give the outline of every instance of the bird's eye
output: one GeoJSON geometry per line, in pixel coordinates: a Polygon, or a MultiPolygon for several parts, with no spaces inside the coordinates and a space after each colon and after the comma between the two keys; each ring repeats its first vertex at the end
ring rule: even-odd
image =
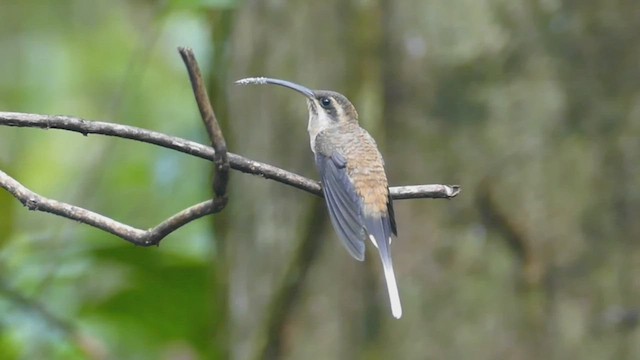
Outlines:
{"type": "Polygon", "coordinates": [[[331,105],[331,99],[327,97],[322,97],[320,100],[321,106],[324,108],[329,108],[331,105]]]}

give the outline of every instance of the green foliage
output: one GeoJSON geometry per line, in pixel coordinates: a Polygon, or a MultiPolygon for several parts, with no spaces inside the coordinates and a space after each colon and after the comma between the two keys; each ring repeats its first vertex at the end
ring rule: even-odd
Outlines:
{"type": "Polygon", "coordinates": [[[174,9],[197,9],[201,8],[218,9],[227,9],[232,8],[236,6],[238,2],[237,0],[170,0],[170,7],[174,9]]]}
{"type": "MultiPolygon", "coordinates": [[[[209,300],[213,237],[206,219],[193,223],[168,237],[159,248],[136,248],[113,236],[83,225],[27,210],[7,193],[0,191],[0,349],[0,358],[86,359],[100,357],[136,359],[170,358],[180,353],[204,358],[211,350],[210,313],[215,304],[209,300]]],[[[144,127],[202,141],[206,140],[186,74],[175,49],[180,45],[190,45],[205,59],[206,52],[199,47],[208,29],[196,13],[186,14],[178,7],[160,17],[157,5],[120,2],[98,2],[93,7],[82,1],[61,1],[53,5],[34,1],[3,5],[3,16],[16,26],[0,26],[0,40],[13,44],[14,51],[0,60],[0,106],[3,110],[65,114],[144,127]],[[172,38],[167,28],[186,34],[182,39],[172,38]]],[[[150,227],[183,208],[208,198],[209,163],[155,147],[121,140],[55,131],[4,128],[0,130],[1,169],[42,195],[82,206],[143,229],[150,227]]]]}

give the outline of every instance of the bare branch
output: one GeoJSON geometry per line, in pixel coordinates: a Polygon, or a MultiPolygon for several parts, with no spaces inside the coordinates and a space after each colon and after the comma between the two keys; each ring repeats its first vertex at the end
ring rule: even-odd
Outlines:
{"type": "Polygon", "coordinates": [[[84,223],[115,235],[138,246],[149,246],[156,245],[166,236],[180,227],[194,220],[206,215],[217,212],[222,209],[215,206],[212,200],[195,205],[179,212],[152,229],[146,230],[138,229],[86,209],[43,197],[30,190],[4,172],[0,170],[0,187],[4,188],[30,210],[46,212],[84,223]]]}
{"type": "MultiPolygon", "coordinates": [[[[87,224],[113,234],[138,246],[149,246],[156,245],[169,234],[184,225],[203,216],[221,211],[227,203],[224,195],[213,200],[203,202],[183,210],[149,230],[138,229],[86,209],[43,197],[30,190],[0,170],[0,185],[25,205],[28,209],[51,213],[87,224]]],[[[43,115],[23,113],[0,112],[0,125],[48,129],[54,128],[86,134],[98,134],[135,140],[160,146],[212,161],[216,159],[214,149],[198,143],[156,132],[135,127],[111,123],[85,120],[80,118],[58,115],[43,115]]],[[[308,192],[322,197],[322,191],[318,182],[273,166],[245,158],[236,154],[228,153],[228,164],[232,169],[274,180],[308,192]]],[[[454,198],[461,190],[455,185],[421,185],[389,188],[393,199],[439,198],[454,198]]]]}
{"type": "Polygon", "coordinates": [[[226,142],[208,97],[199,67],[192,50],[184,47],[180,47],[179,52],[187,68],[195,97],[199,109],[213,147],[215,151],[213,159],[216,170],[213,182],[213,188],[216,201],[226,203],[227,199],[226,195],[226,191],[229,175],[229,164],[227,152],[226,142]]]}
{"type": "Polygon", "coordinates": [[[445,185],[434,184],[430,185],[416,185],[392,187],[390,189],[391,196],[394,200],[409,199],[432,198],[437,198],[450,199],[458,195],[461,190],[460,185],[445,185]]]}
{"type": "MultiPolygon", "coordinates": [[[[80,118],[60,115],[45,115],[9,112],[0,112],[0,125],[49,129],[61,129],[80,133],[84,135],[96,134],[119,137],[152,144],[171,149],[208,160],[213,162],[214,150],[210,147],[191,141],[144,129],[125,125],[104,122],[85,120],[80,118]]],[[[228,153],[230,167],[241,172],[256,175],[282,183],[308,192],[315,195],[322,196],[322,192],[319,182],[307,178],[271,165],[252,160],[233,153],[228,153]]],[[[459,185],[420,185],[418,186],[403,186],[390,188],[392,199],[440,198],[449,199],[458,195],[460,191],[459,185]]]]}

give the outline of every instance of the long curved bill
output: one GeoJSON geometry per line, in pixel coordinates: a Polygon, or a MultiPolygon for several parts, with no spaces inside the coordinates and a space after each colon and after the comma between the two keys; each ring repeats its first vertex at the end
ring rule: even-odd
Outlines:
{"type": "Polygon", "coordinates": [[[291,89],[300,93],[304,95],[309,98],[314,98],[315,96],[314,92],[310,89],[298,84],[291,82],[279,79],[270,78],[262,77],[254,77],[250,78],[246,78],[239,80],[235,81],[235,84],[243,85],[258,84],[269,84],[282,86],[291,89]]]}

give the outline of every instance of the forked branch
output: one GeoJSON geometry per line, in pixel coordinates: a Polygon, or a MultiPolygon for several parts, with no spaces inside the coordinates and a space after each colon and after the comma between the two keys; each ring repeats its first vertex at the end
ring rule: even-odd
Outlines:
{"type": "MultiPolygon", "coordinates": [[[[230,168],[245,173],[256,175],[279,182],[322,197],[322,190],[318,182],[271,165],[255,161],[227,151],[225,141],[208,98],[197,63],[190,49],[180,48],[179,51],[186,65],[199,109],[213,147],[209,147],[192,141],[136,127],[112,123],[86,120],[77,117],[8,112],[0,112],[0,126],[4,126],[67,130],[85,135],[98,134],[139,141],[171,149],[214,162],[215,172],[213,184],[214,199],[194,205],[177,213],[151,229],[145,230],[138,229],[86,209],[44,197],[30,190],[4,172],[0,171],[0,186],[6,190],[25,205],[30,210],[43,211],[84,223],[113,234],[139,246],[157,245],[164,237],[184,225],[203,216],[221,211],[227,203],[226,191],[230,168]]],[[[418,185],[389,188],[393,199],[440,198],[451,199],[461,191],[458,185],[418,185]]]]}

